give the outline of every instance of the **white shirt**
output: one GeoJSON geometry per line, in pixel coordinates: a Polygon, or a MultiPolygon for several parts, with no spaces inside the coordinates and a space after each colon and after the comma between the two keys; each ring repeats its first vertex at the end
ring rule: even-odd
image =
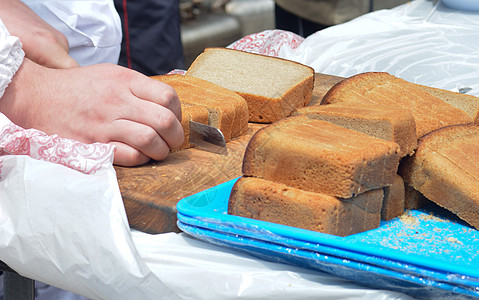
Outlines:
{"type": "Polygon", "coordinates": [[[113,0],[21,0],[45,21],[61,32],[67,37],[70,48],[70,55],[82,66],[100,63],[117,63],[119,57],[122,37],[121,22],[120,18],[114,6],[113,0]]]}
{"type": "MultiPolygon", "coordinates": [[[[21,0],[44,20],[66,36],[70,46],[70,55],[82,66],[100,63],[117,63],[119,57],[122,37],[121,22],[112,0],[71,0],[67,1],[57,0],[21,0]]],[[[21,42],[17,37],[11,36],[0,18],[0,98],[2,97],[6,88],[23,61],[24,55],[21,42]]]]}
{"type": "Polygon", "coordinates": [[[23,62],[24,54],[20,40],[16,37],[10,35],[7,29],[0,18],[0,98],[2,97],[6,88],[11,81],[12,78],[22,63],[23,62]]]}

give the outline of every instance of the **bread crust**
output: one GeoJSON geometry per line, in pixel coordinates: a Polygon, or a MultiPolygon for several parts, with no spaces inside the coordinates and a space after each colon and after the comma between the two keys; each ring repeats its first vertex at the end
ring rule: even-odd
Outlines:
{"type": "Polygon", "coordinates": [[[455,107],[456,108],[461,110],[468,114],[473,120],[474,123],[479,123],[479,98],[472,95],[463,94],[442,89],[430,87],[422,85],[417,86],[434,96],[455,107]]]}
{"type": "Polygon", "coordinates": [[[479,147],[479,124],[469,124],[467,125],[457,125],[445,127],[432,132],[421,138],[415,155],[406,159],[401,165],[399,171],[404,180],[415,189],[422,193],[426,198],[447,209],[479,230],[479,147]]]}
{"type": "Polygon", "coordinates": [[[387,221],[388,221],[403,214],[405,209],[405,185],[403,180],[401,176],[396,175],[394,182],[389,186],[384,187],[384,197],[381,210],[381,219],[387,221]]]}
{"type": "Polygon", "coordinates": [[[335,104],[307,106],[298,109],[291,115],[308,115],[310,118],[327,121],[343,127],[362,132],[373,136],[382,139],[396,142],[400,147],[400,153],[401,157],[412,154],[417,146],[416,124],[413,116],[408,110],[397,107],[390,107],[381,105],[365,103],[352,103],[340,102],[335,104]]]}
{"type": "Polygon", "coordinates": [[[348,78],[340,82],[334,86],[327,92],[322,101],[322,104],[328,104],[340,102],[374,103],[382,105],[397,106],[409,110],[415,118],[416,124],[417,136],[420,137],[432,131],[449,125],[466,124],[473,122],[473,118],[461,110],[454,107],[420,88],[415,84],[409,82],[384,72],[366,72],[348,78]]]}

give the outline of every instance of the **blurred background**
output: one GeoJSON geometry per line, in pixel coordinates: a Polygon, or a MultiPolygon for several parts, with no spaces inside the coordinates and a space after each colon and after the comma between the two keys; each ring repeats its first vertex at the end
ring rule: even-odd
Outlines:
{"type": "Polygon", "coordinates": [[[181,29],[181,39],[183,47],[185,62],[187,66],[207,47],[224,47],[249,34],[275,28],[274,0],[180,0],[181,29]]]}
{"type": "MultiPolygon", "coordinates": [[[[276,28],[275,19],[275,0],[180,0],[181,28],[181,38],[183,46],[185,61],[187,66],[207,47],[219,46],[221,47],[226,46],[246,35],[259,32],[265,30],[276,28]]],[[[368,4],[369,11],[392,8],[407,2],[406,0],[371,0],[368,4]]],[[[288,0],[292,3],[296,0],[288,0]]]]}
{"type": "Polygon", "coordinates": [[[175,69],[187,69],[194,59],[207,47],[225,47],[247,35],[271,29],[281,29],[290,31],[305,37],[326,27],[344,22],[371,11],[392,8],[407,2],[407,0],[148,0],[114,0],[122,22],[123,38],[119,64],[141,72],[149,76],[163,74],[175,69]]]}

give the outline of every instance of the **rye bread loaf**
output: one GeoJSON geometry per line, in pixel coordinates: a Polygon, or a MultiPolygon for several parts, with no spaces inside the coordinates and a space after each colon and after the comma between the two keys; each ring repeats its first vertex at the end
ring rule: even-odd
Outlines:
{"type": "Polygon", "coordinates": [[[324,120],[349,129],[356,130],[373,136],[382,139],[396,142],[400,147],[400,153],[401,157],[408,155],[413,153],[417,146],[417,140],[415,120],[410,111],[402,108],[366,103],[345,103],[341,102],[332,104],[309,106],[297,109],[292,115],[298,115],[305,114],[314,119],[324,120]]]}
{"type": "Polygon", "coordinates": [[[208,48],[196,58],[187,71],[187,75],[194,76],[214,83],[236,92],[247,101],[249,110],[249,122],[271,123],[287,116],[297,108],[307,105],[311,100],[314,83],[314,69],[296,62],[274,57],[250,53],[242,51],[224,48],[208,48]]]}
{"type": "Polygon", "coordinates": [[[345,79],[334,86],[329,90],[323,98],[322,104],[328,104],[340,102],[373,103],[386,106],[401,107],[410,111],[414,117],[416,124],[417,136],[420,137],[434,130],[451,125],[473,123],[473,118],[462,110],[456,108],[414,84],[384,72],[366,72],[345,79]]]}
{"type": "Polygon", "coordinates": [[[190,106],[194,106],[206,108],[208,112],[208,125],[220,129],[224,136],[226,143],[232,139],[239,136],[245,134],[248,128],[248,110],[246,101],[240,96],[232,91],[210,82],[190,76],[174,74],[168,75],[152,76],[152,78],[163,82],[173,87],[177,93],[183,107],[190,106]]]}
{"type": "Polygon", "coordinates": [[[258,178],[248,177],[242,177],[234,184],[228,206],[228,214],[270,222],[341,236],[345,236],[377,228],[380,224],[380,216],[383,193],[382,189],[371,190],[349,199],[342,199],[324,194],[305,191],[274,182],[258,178]]]}
{"type": "Polygon", "coordinates": [[[289,186],[305,190],[343,198],[349,198],[372,189],[377,189],[393,183],[399,162],[399,146],[394,142],[382,140],[363,133],[345,128],[326,121],[312,119],[306,115],[299,115],[286,118],[263,128],[255,133],[246,148],[242,168],[243,174],[285,184],[289,186]]]}
{"type": "Polygon", "coordinates": [[[447,209],[477,229],[479,228],[479,124],[469,124],[445,127],[432,132],[420,139],[416,153],[411,157],[406,158],[399,170],[400,174],[407,183],[423,194],[426,198],[447,209]]]}

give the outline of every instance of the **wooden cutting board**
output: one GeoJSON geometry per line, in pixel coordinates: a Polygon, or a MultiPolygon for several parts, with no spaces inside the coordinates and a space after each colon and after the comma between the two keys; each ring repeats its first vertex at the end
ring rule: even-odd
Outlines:
{"type": "MultiPolygon", "coordinates": [[[[266,125],[250,123],[248,133],[227,143],[228,155],[220,155],[192,148],[170,154],[165,160],[152,162],[148,164],[136,167],[125,167],[115,166],[120,190],[124,203],[129,223],[131,228],[145,232],[152,233],[179,232],[177,225],[176,204],[181,199],[240,176],[244,152],[250,139],[255,132],[266,125]]],[[[343,78],[321,74],[316,74],[313,95],[310,105],[318,105],[324,95],[331,87],[343,78]]]]}

